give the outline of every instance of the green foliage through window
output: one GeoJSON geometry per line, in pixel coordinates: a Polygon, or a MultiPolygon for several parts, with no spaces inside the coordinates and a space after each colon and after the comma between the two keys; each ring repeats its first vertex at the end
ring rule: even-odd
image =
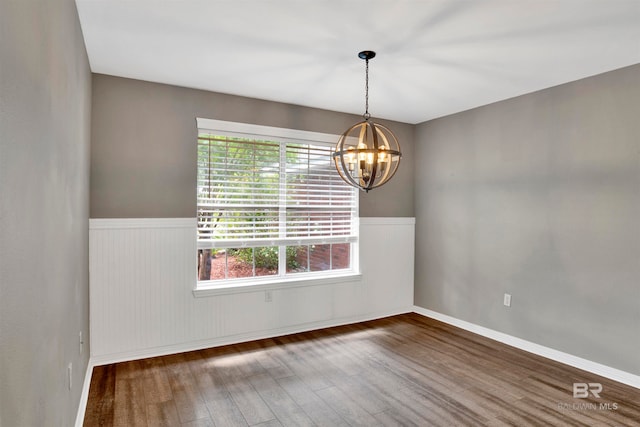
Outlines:
{"type": "MultiPolygon", "coordinates": [[[[276,245],[271,247],[245,248],[234,250],[230,254],[249,264],[253,264],[253,257],[255,251],[255,268],[265,268],[271,270],[277,270],[279,258],[278,252],[279,248],[276,245]]],[[[299,264],[297,260],[297,247],[287,247],[286,251],[287,267],[291,269],[299,268],[299,264]]]]}

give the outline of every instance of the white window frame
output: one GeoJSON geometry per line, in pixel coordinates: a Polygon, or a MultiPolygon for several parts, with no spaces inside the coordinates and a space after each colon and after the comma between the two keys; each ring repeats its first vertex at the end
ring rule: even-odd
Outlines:
{"type": "MultiPolygon", "coordinates": [[[[284,275],[199,281],[196,277],[196,287],[193,292],[196,297],[274,289],[308,286],[324,285],[336,283],[359,281],[362,276],[360,272],[359,259],[359,192],[356,191],[355,210],[355,217],[352,225],[356,238],[351,244],[351,251],[350,258],[351,268],[347,269],[310,272],[303,272],[284,275]]],[[[289,142],[298,143],[316,143],[324,145],[335,145],[340,136],[336,135],[298,130],[202,118],[196,118],[198,135],[205,132],[233,137],[256,139],[267,139],[271,141],[285,143],[289,142]]],[[[196,235],[196,248],[198,248],[198,240],[196,235]]]]}

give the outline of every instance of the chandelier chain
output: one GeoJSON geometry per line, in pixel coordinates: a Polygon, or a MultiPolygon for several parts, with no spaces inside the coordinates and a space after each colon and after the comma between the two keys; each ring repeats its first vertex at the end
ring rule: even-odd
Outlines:
{"type": "Polygon", "coordinates": [[[368,120],[370,118],[370,114],[368,110],[369,106],[369,59],[366,59],[365,80],[365,111],[364,118],[368,120]]]}

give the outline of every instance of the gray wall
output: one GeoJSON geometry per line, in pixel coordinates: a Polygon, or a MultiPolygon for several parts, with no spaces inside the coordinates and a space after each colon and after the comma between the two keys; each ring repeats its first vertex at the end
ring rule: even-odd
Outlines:
{"type": "MultiPolygon", "coordinates": [[[[203,91],[103,75],[93,75],[93,85],[90,214],[92,218],[196,217],[196,117],[339,134],[362,118],[358,116],[298,106],[203,91]]],[[[410,217],[414,215],[413,196],[413,125],[381,121],[394,131],[401,143],[404,155],[398,173],[388,184],[360,197],[360,216],[387,216],[410,217]]]]}
{"type": "Polygon", "coordinates": [[[20,0],[3,0],[0,4],[0,425],[8,427],[23,426],[69,426],[74,424],[89,356],[88,269],[88,200],[91,76],[74,1],[20,0]],[[73,384],[70,392],[67,383],[67,366],[73,363],[73,384]],[[84,352],[80,355],[78,334],[81,330],[85,338],[84,352]]]}
{"type": "Polygon", "coordinates": [[[625,371],[640,375],[640,146],[640,64],[425,123],[416,128],[416,222],[416,250],[415,301],[417,305],[625,371]],[[513,295],[511,309],[501,305],[505,291],[513,295]]]}

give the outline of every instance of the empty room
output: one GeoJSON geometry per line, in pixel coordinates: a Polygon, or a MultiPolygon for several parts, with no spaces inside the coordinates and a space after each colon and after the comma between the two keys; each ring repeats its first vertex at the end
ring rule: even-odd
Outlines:
{"type": "Polygon", "coordinates": [[[440,0],[302,1],[0,0],[0,427],[81,426],[640,426],[640,0],[440,0]]]}

